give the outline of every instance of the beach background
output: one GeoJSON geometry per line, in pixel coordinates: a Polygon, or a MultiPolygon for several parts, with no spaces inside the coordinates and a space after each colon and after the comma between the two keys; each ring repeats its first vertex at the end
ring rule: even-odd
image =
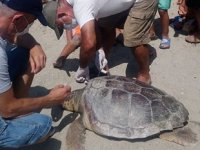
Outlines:
{"type": "MultiPolygon", "coordinates": [[[[171,48],[166,50],[159,49],[160,40],[153,41],[150,43],[152,47],[151,52],[155,56],[150,68],[150,72],[152,80],[152,85],[161,89],[173,96],[178,100],[183,103],[190,113],[189,118],[191,120],[200,122],[200,66],[199,68],[200,60],[200,44],[192,44],[185,42],[185,34],[173,31],[175,30],[170,27],[171,48]]],[[[44,27],[36,21],[32,27],[31,26],[30,32],[42,46],[47,56],[47,63],[45,68],[39,73],[35,77],[29,94],[34,97],[45,95],[48,93],[51,88],[58,84],[67,84],[71,86],[73,90],[81,88],[85,86],[84,84],[79,84],[75,82],[74,77],[76,71],[79,65],[79,48],[69,56],[65,63],[64,68],[60,70],[54,69],[52,64],[59,55],[66,42],[66,38],[64,34],[58,41],[53,31],[49,27],[44,27]]],[[[142,140],[132,141],[108,139],[100,136],[92,132],[87,130],[86,133],[85,149],[88,150],[151,150],[157,150],[161,149],[166,150],[198,150],[200,145],[198,142],[196,145],[183,147],[183,146],[156,138],[148,140],[142,140]]],[[[51,139],[44,143],[24,148],[20,148],[20,150],[66,150],[66,132],[71,122],[75,119],[76,114],[66,111],[62,111],[58,106],[51,109],[44,109],[40,112],[51,116],[54,120],[53,125],[57,128],[57,132],[51,139]]],[[[132,77],[137,69],[137,66],[134,58],[131,53],[131,50],[119,44],[112,48],[110,55],[108,60],[111,74],[132,77]]],[[[171,8],[169,11],[170,18],[177,16],[177,10],[176,1],[173,1],[171,8]]],[[[160,31],[159,18],[157,13],[156,20],[156,28],[158,32],[160,31]]]]}

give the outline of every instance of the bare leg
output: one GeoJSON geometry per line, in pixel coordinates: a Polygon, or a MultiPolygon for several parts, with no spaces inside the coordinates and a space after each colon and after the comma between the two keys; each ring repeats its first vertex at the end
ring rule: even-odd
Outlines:
{"type": "Polygon", "coordinates": [[[161,18],[162,34],[162,38],[159,48],[163,49],[167,49],[170,48],[170,44],[169,33],[169,17],[168,12],[167,10],[163,10],[159,9],[160,18],[161,18]]]}
{"type": "MultiPolygon", "coordinates": [[[[102,42],[103,40],[103,48],[105,52],[106,57],[108,57],[109,52],[113,45],[114,45],[115,41],[116,33],[115,28],[110,28],[108,29],[104,29],[103,35],[102,38],[103,36],[102,42]]],[[[111,74],[109,72],[109,68],[107,64],[104,69],[105,70],[109,73],[107,74],[111,74]]]]}
{"type": "Polygon", "coordinates": [[[200,11],[198,10],[193,10],[194,14],[195,14],[195,18],[197,22],[197,32],[191,35],[188,35],[185,39],[187,42],[192,43],[200,43],[200,11]]]}
{"type": "Polygon", "coordinates": [[[139,67],[139,69],[137,79],[138,80],[145,83],[150,84],[151,82],[151,78],[149,72],[150,68],[149,70],[149,52],[148,45],[140,45],[138,46],[133,48],[133,52],[138,63],[139,67]]]}
{"type": "MultiPolygon", "coordinates": [[[[97,37],[97,50],[102,49],[103,49],[103,50],[105,53],[107,59],[109,51],[111,49],[114,44],[115,40],[116,33],[115,28],[108,28],[100,27],[96,29],[97,37]]],[[[109,68],[107,64],[104,68],[104,71],[105,69],[108,73],[106,74],[109,74],[109,68]]]]}
{"type": "Polygon", "coordinates": [[[29,94],[29,90],[32,83],[32,82],[34,75],[35,74],[31,73],[31,71],[30,66],[29,66],[25,74],[17,79],[15,79],[17,80],[13,82],[13,87],[16,98],[20,98],[27,97],[29,94]]]}
{"type": "Polygon", "coordinates": [[[160,10],[158,11],[160,16],[162,29],[162,38],[170,39],[169,38],[169,34],[168,36],[169,32],[169,18],[168,11],[166,10],[160,10]]]}
{"type": "Polygon", "coordinates": [[[200,10],[194,10],[195,16],[197,23],[197,36],[196,34],[197,38],[199,38],[200,40],[200,10]]]}
{"type": "Polygon", "coordinates": [[[120,35],[121,34],[123,34],[123,29],[117,28],[115,29],[116,33],[116,37],[120,35]]]}
{"type": "Polygon", "coordinates": [[[100,49],[98,48],[103,47],[104,51],[106,55],[107,56],[109,52],[109,51],[112,47],[115,41],[115,34],[116,36],[115,28],[100,28],[101,40],[101,46],[98,46],[97,49],[100,49]]]}

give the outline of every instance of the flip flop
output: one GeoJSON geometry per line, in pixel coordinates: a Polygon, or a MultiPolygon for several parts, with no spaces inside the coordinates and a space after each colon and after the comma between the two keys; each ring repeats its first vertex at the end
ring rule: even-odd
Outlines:
{"type": "Polygon", "coordinates": [[[191,43],[195,43],[193,44],[200,43],[200,35],[199,37],[194,35],[188,35],[185,39],[186,42],[191,43]]]}
{"type": "Polygon", "coordinates": [[[162,49],[169,49],[170,47],[170,43],[171,43],[170,39],[163,38],[161,41],[159,48],[162,49]]]}

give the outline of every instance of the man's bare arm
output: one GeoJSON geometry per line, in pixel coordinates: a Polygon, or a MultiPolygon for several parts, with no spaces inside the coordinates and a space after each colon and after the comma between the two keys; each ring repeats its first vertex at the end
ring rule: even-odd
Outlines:
{"type": "Polygon", "coordinates": [[[45,108],[53,106],[53,105],[62,104],[67,95],[69,94],[71,90],[69,86],[60,85],[58,86],[57,86],[53,89],[51,91],[48,95],[42,97],[34,98],[22,98],[16,99],[12,87],[7,91],[1,94],[0,95],[0,115],[5,118],[15,117],[17,116],[24,115],[29,113],[34,112],[42,108],[45,108]]]}

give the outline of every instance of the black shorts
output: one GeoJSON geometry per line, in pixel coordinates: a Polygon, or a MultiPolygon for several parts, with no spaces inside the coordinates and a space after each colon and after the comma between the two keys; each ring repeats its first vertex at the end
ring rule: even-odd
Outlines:
{"type": "Polygon", "coordinates": [[[8,59],[8,64],[9,68],[8,69],[11,81],[15,81],[18,77],[23,75],[26,71],[28,67],[29,59],[29,50],[24,48],[15,46],[16,47],[7,47],[6,51],[8,59]]]}
{"type": "Polygon", "coordinates": [[[97,21],[99,26],[102,27],[118,28],[123,29],[124,25],[124,24],[129,13],[130,9],[126,10],[120,13],[112,15],[107,17],[97,19],[99,20],[97,21]]]}
{"type": "Polygon", "coordinates": [[[196,9],[200,9],[200,0],[186,0],[186,4],[189,8],[196,9]]]}

